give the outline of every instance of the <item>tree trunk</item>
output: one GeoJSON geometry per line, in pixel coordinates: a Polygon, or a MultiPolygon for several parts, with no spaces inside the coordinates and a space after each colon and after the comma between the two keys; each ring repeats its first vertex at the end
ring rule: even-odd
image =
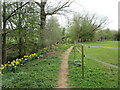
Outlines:
{"type": "Polygon", "coordinates": [[[41,29],[44,29],[46,20],[45,8],[46,2],[42,2],[42,0],[41,1],[41,8],[40,15],[41,13],[40,18],[41,22],[40,25],[41,29]]]}
{"type": "Polygon", "coordinates": [[[42,2],[42,0],[41,0],[41,4],[40,17],[40,38],[39,42],[41,42],[41,47],[42,49],[45,45],[44,44],[44,40],[43,31],[45,27],[46,19],[45,8],[46,2],[42,2]]]}
{"type": "Polygon", "coordinates": [[[2,63],[6,63],[7,59],[6,61],[6,2],[4,2],[3,5],[3,31],[4,33],[2,35],[2,63]]]}
{"type": "MultiPolygon", "coordinates": [[[[19,11],[18,10],[19,16],[19,21],[18,25],[19,33],[19,59],[22,55],[22,49],[23,45],[22,40],[22,21],[21,17],[22,19],[21,12],[21,7],[19,11]]],[[[22,6],[22,2],[20,2],[20,6],[22,6]]],[[[19,7],[19,2],[18,5],[19,7]]]]}
{"type": "MultiPolygon", "coordinates": [[[[0,3],[0,33],[2,32],[2,9],[1,0],[0,3]]],[[[2,34],[0,34],[0,61],[0,65],[2,62],[2,34]]]]}

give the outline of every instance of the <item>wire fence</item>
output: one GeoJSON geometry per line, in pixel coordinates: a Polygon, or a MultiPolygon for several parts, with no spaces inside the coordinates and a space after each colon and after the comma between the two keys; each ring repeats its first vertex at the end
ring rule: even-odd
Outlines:
{"type": "Polygon", "coordinates": [[[84,79],[84,56],[85,58],[84,51],[84,46],[82,44],[80,48],[80,46],[76,46],[75,41],[74,43],[74,59],[76,59],[76,50],[82,55],[81,59],[82,57],[82,79],[84,79]]]}

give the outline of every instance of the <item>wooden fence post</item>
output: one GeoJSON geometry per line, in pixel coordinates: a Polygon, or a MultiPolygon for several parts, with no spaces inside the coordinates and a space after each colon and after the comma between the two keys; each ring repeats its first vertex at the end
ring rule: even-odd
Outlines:
{"type": "Polygon", "coordinates": [[[82,44],[82,79],[84,79],[84,48],[82,44]]]}
{"type": "Polygon", "coordinates": [[[76,57],[75,56],[76,52],[75,51],[76,46],[75,48],[75,40],[74,43],[74,61],[76,57]]]}

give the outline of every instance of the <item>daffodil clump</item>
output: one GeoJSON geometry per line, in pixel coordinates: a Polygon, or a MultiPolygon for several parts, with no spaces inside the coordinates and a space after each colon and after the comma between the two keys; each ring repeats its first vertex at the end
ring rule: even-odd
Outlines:
{"type": "Polygon", "coordinates": [[[47,48],[43,48],[43,49],[39,51],[40,56],[41,55],[45,54],[50,50],[47,48]]]}
{"type": "Polygon", "coordinates": [[[36,53],[32,53],[34,54],[30,54],[29,56],[26,55],[22,58],[14,60],[11,62],[9,61],[5,64],[1,65],[0,70],[0,72],[2,75],[1,71],[11,71],[15,72],[17,68],[17,66],[23,65],[29,60],[36,59],[37,58],[37,54],[36,53]]]}
{"type": "MultiPolygon", "coordinates": [[[[17,57],[17,59],[12,61],[12,62],[9,61],[5,64],[0,66],[0,73],[1,75],[3,71],[4,72],[10,71],[15,72],[18,67],[18,66],[22,66],[23,65],[27,62],[31,60],[37,59],[38,58],[42,58],[44,53],[45,54],[50,50],[48,48],[44,48],[39,52],[37,53],[39,54],[34,53],[29,55],[25,55],[24,57],[19,59],[17,57]]],[[[54,46],[53,44],[52,48],[56,48],[55,44],[54,46]]],[[[57,48],[58,48],[58,47],[57,46],[57,48]]]]}

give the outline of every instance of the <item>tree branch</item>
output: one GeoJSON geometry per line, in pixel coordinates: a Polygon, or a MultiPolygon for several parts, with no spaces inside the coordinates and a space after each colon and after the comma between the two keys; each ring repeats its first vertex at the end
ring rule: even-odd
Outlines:
{"type": "Polygon", "coordinates": [[[35,3],[40,7],[41,7],[41,4],[40,3],[36,1],[35,3]]]}
{"type": "Polygon", "coordinates": [[[46,15],[49,15],[56,14],[56,13],[64,8],[69,7],[72,3],[73,2],[69,3],[69,1],[67,1],[67,2],[62,5],[63,6],[57,7],[53,10],[55,11],[49,12],[47,12],[46,15]],[[68,5],[67,6],[67,4],[68,4],[68,5]]]}
{"type": "Polygon", "coordinates": [[[26,3],[14,10],[5,20],[6,21],[11,17],[17,14],[15,12],[23,7],[29,3],[30,2],[26,2],[26,3]]]}

